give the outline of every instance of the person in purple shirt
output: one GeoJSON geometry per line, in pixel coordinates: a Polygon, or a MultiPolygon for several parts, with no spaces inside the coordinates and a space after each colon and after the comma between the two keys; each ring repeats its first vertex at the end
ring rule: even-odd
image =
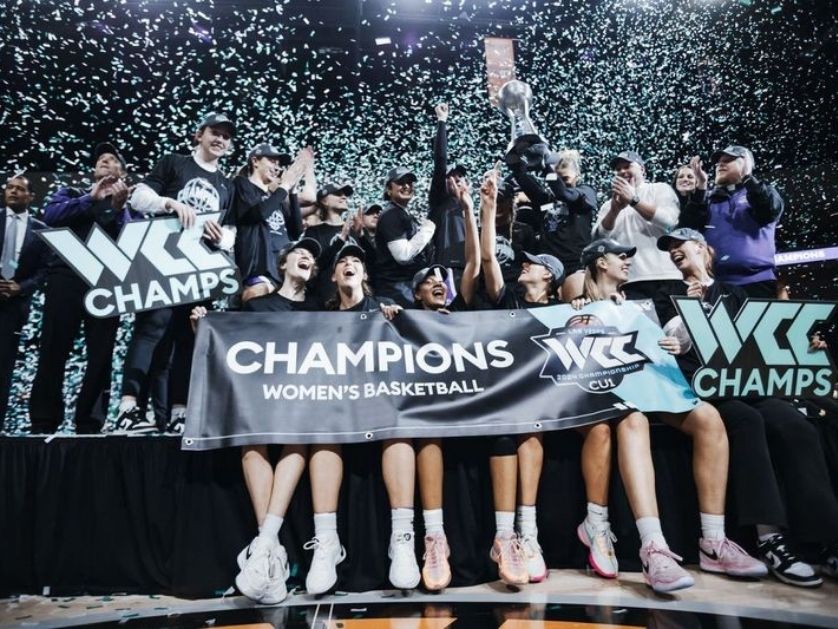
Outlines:
{"type": "MultiPolygon", "coordinates": [[[[77,433],[99,433],[106,419],[110,397],[112,355],[119,322],[119,316],[96,318],[84,309],[83,300],[89,288],[83,279],[55,256],[47,275],[38,366],[32,389],[29,408],[33,433],[54,433],[64,421],[64,406],[63,385],[66,363],[79,330],[83,325],[87,355],[85,373],[76,403],[75,424],[77,433]]],[[[43,220],[50,227],[69,227],[82,241],[86,241],[94,225],[99,225],[111,238],[116,239],[124,223],[131,220],[130,210],[126,206],[128,191],[125,160],[112,143],[99,143],[93,151],[93,186],[87,191],[69,187],[62,187],[50,198],[44,209],[43,220]]]]}
{"type": "MultiPolygon", "coordinates": [[[[750,150],[742,146],[731,145],[714,153],[712,159],[716,164],[715,187],[697,201],[689,201],[680,217],[679,226],[692,228],[703,232],[708,244],[716,251],[715,276],[720,281],[741,287],[750,297],[777,298],[777,282],[774,259],[775,251],[775,230],[785,204],[774,187],[753,177],[754,159],[750,150]]],[[[707,190],[707,176],[696,157],[690,162],[696,174],[698,190],[707,190]]]]}

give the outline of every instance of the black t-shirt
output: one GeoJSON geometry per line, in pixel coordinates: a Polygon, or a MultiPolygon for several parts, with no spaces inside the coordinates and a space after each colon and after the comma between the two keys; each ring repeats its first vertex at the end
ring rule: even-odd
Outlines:
{"type": "Polygon", "coordinates": [[[298,311],[314,311],[318,309],[317,304],[307,295],[305,301],[293,301],[281,295],[276,291],[267,295],[251,299],[244,303],[241,311],[248,312],[275,312],[298,311]]]}
{"type": "Polygon", "coordinates": [[[244,279],[262,275],[270,277],[276,280],[280,279],[276,264],[278,254],[289,241],[300,236],[301,222],[298,209],[284,189],[279,188],[272,193],[262,189],[244,176],[236,176],[233,181],[234,192],[231,211],[226,222],[237,227],[235,250],[236,262],[244,279]]]}
{"type": "Polygon", "coordinates": [[[548,303],[534,302],[530,302],[525,300],[523,295],[519,291],[513,290],[509,290],[504,286],[495,304],[495,309],[529,309],[552,306],[560,303],[554,295],[550,295],[548,303]]]}
{"type": "Polygon", "coordinates": [[[340,234],[343,228],[342,224],[336,225],[323,223],[305,229],[304,236],[317,240],[321,247],[321,255],[317,258],[318,274],[312,285],[311,289],[320,302],[325,304],[336,292],[336,285],[331,281],[332,269],[335,257],[342,247],[348,242],[356,242],[351,237],[346,241],[340,238],[340,234]]]}
{"type": "Polygon", "coordinates": [[[231,181],[218,170],[211,172],[199,166],[192,155],[168,154],[158,161],[143,182],[161,196],[172,198],[191,207],[198,213],[221,212],[223,218],[231,204],[233,187],[231,181]]]}
{"type": "Polygon", "coordinates": [[[379,299],[372,296],[365,296],[363,300],[354,306],[350,308],[340,311],[345,312],[369,312],[378,311],[382,305],[391,305],[393,304],[392,300],[384,298],[379,299]]]}
{"type": "Polygon", "coordinates": [[[579,267],[582,250],[591,242],[591,234],[596,208],[596,194],[592,187],[582,184],[574,189],[583,195],[583,200],[570,204],[558,198],[541,209],[541,229],[535,234],[536,250],[532,253],[547,253],[556,257],[566,265],[579,267]]]}
{"type": "MultiPolygon", "coordinates": [[[[715,305],[719,298],[723,298],[723,303],[729,315],[733,318],[748,298],[747,294],[739,287],[723,283],[715,280],[706,290],[702,301],[705,308],[710,309],[715,305]]],[[[665,326],[670,320],[679,314],[670,296],[686,296],[688,287],[686,283],[679,284],[672,282],[662,288],[654,295],[653,302],[661,327],[665,326]]],[[[688,353],[676,357],[679,366],[689,381],[697,369],[702,365],[694,347],[688,353]]]]}
{"type": "Polygon", "coordinates": [[[433,248],[430,243],[408,263],[400,264],[393,257],[387,245],[391,242],[402,239],[411,240],[419,229],[417,221],[404,209],[392,203],[388,203],[382,212],[376,230],[376,248],[377,256],[376,281],[378,286],[389,286],[400,282],[411,281],[415,273],[431,264],[433,248]]]}

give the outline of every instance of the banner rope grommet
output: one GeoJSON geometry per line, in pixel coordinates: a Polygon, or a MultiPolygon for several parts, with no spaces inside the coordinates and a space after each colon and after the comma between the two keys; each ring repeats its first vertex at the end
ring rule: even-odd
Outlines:
{"type": "Polygon", "coordinates": [[[542,428],[543,427],[541,422],[537,422],[534,424],[534,428],[538,430],[541,430],[542,428]]]}
{"type": "Polygon", "coordinates": [[[365,433],[365,438],[368,440],[372,440],[374,437],[374,433],[372,432],[369,432],[365,433]]]}

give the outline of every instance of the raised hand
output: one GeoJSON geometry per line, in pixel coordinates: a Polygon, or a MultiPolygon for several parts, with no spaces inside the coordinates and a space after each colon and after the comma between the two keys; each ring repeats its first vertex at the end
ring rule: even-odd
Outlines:
{"type": "Polygon", "coordinates": [[[130,191],[128,185],[121,179],[116,179],[112,185],[110,191],[109,196],[111,196],[111,206],[117,210],[121,210],[124,206],[128,198],[130,191]]]}
{"type": "Polygon", "coordinates": [[[697,156],[695,156],[690,159],[689,165],[693,172],[696,180],[696,188],[700,190],[706,190],[708,178],[707,174],[703,169],[703,165],[701,159],[697,156]]]}
{"type": "Polygon", "coordinates": [[[115,177],[110,175],[106,176],[94,183],[90,193],[93,200],[100,201],[111,194],[111,190],[114,184],[118,179],[115,177]]]}
{"type": "Polygon", "coordinates": [[[483,175],[480,191],[481,202],[490,203],[494,204],[496,202],[498,187],[498,180],[499,174],[497,168],[492,168],[483,175]]]}
{"type": "Polygon", "coordinates": [[[446,122],[448,118],[449,112],[449,108],[447,103],[440,103],[435,106],[434,110],[438,121],[442,122],[446,122]]]}

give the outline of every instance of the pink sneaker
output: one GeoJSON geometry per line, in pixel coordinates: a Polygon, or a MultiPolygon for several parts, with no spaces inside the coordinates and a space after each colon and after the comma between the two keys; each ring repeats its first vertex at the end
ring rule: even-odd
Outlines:
{"type": "Polygon", "coordinates": [[[677,563],[683,559],[674,553],[667,547],[650,542],[641,547],[640,553],[643,575],[646,582],[655,592],[665,593],[687,588],[694,585],[694,578],[677,563]]]}
{"type": "Polygon", "coordinates": [[[452,575],[448,559],[450,552],[446,537],[443,532],[430,535],[426,535],[424,539],[425,546],[424,563],[422,570],[422,578],[427,591],[439,591],[445,589],[450,583],[452,575]]]}
{"type": "Polygon", "coordinates": [[[767,575],[768,570],[764,563],[750,556],[737,544],[726,538],[720,540],[700,538],[699,542],[700,558],[700,569],[712,573],[720,573],[738,577],[762,577],[767,575]]]}
{"type": "Polygon", "coordinates": [[[525,561],[523,552],[517,536],[513,533],[502,536],[496,536],[489,557],[498,564],[499,577],[503,583],[510,585],[521,585],[529,583],[530,578],[525,561]]]}

